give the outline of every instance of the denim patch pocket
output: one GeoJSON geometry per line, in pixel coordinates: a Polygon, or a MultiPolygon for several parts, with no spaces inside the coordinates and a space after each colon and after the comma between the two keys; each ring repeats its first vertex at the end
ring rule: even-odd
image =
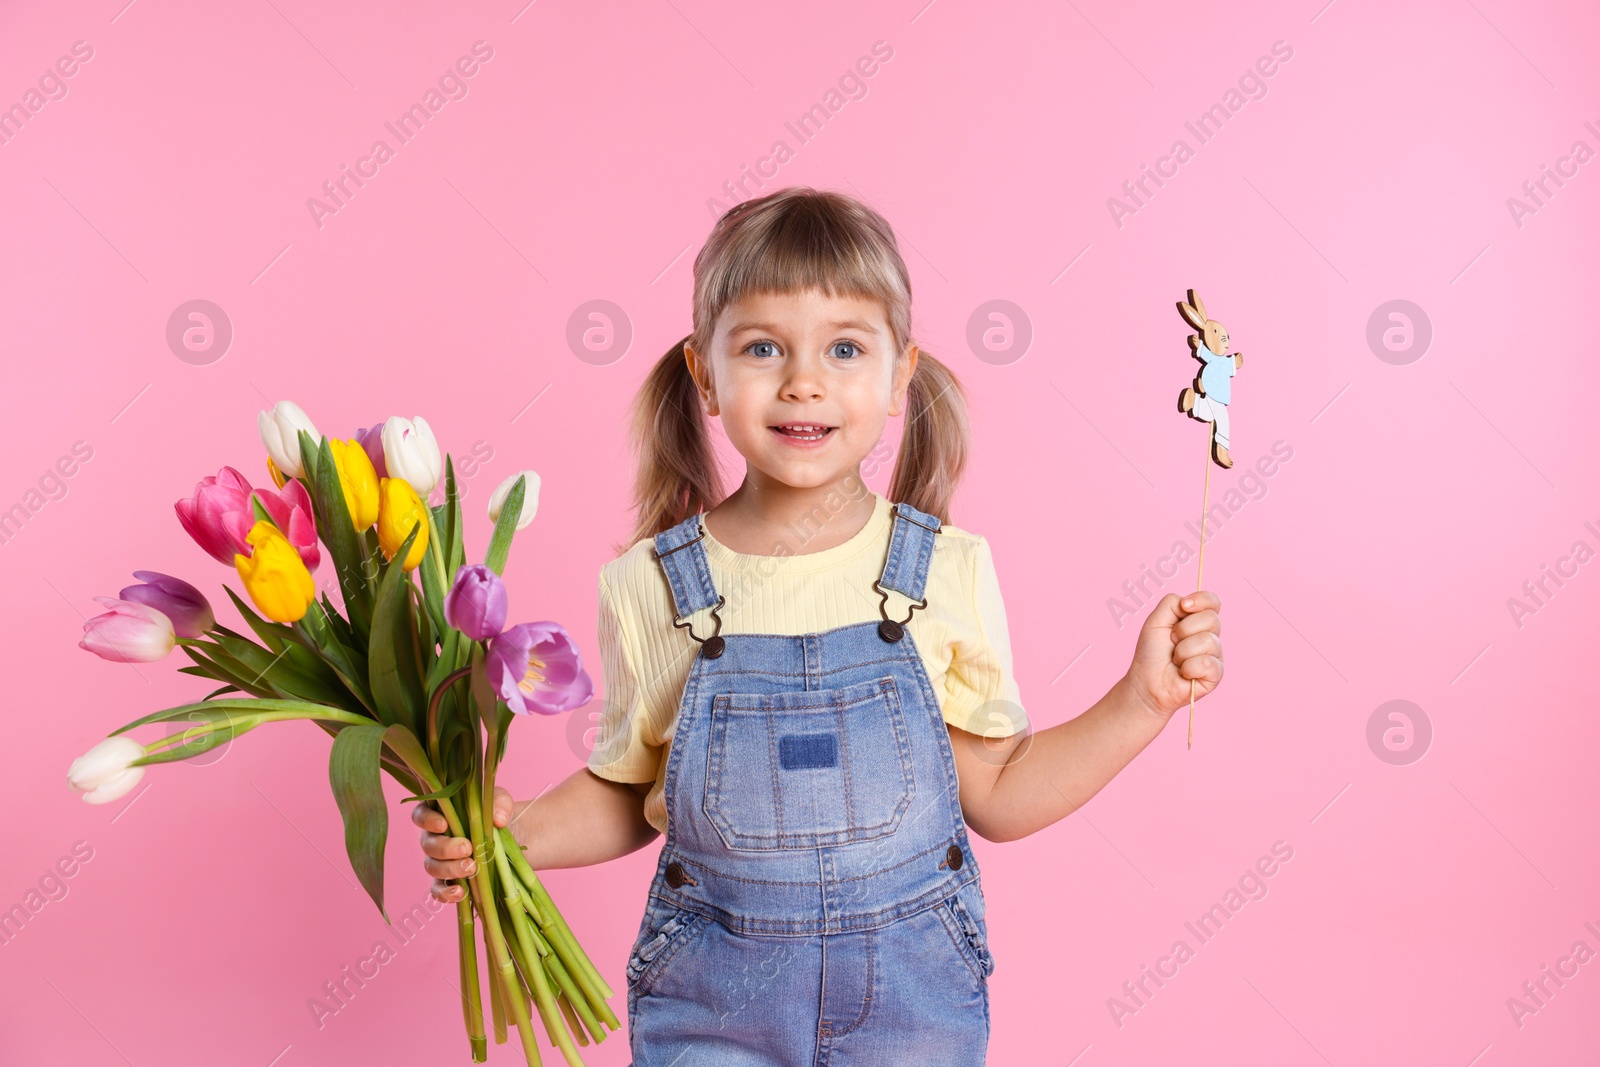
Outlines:
{"type": "Polygon", "coordinates": [[[896,678],[888,676],[832,689],[767,693],[720,693],[713,698],[703,810],[729,848],[745,850],[804,849],[869,840],[895,833],[915,793],[908,735],[896,678]]]}
{"type": "Polygon", "coordinates": [[[669,961],[692,938],[695,931],[708,921],[707,917],[695,912],[684,910],[668,910],[664,920],[658,926],[649,922],[636,940],[626,965],[626,978],[629,988],[637,994],[645,994],[658,978],[669,961]]]}

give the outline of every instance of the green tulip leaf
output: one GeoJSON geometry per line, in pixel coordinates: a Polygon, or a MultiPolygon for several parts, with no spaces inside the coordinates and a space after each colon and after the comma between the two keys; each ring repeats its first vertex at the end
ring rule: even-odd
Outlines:
{"type": "Polygon", "coordinates": [[[320,456],[320,441],[312,439],[309,433],[303,429],[297,431],[297,447],[301,457],[302,467],[306,476],[300,479],[309,489],[316,480],[320,456]]]}
{"type": "Polygon", "coordinates": [[[380,756],[386,730],[384,726],[374,724],[369,726],[346,726],[334,739],[330,755],[330,784],[344,822],[346,850],[356,875],[379,909],[386,923],[390,922],[384,903],[384,858],[388,829],[387,811],[380,773],[380,756]]]}
{"type": "Polygon", "coordinates": [[[446,560],[446,572],[453,580],[454,576],[464,564],[464,546],[462,518],[457,484],[451,458],[447,453],[445,460],[446,501],[443,507],[443,524],[444,536],[447,547],[446,560]]]}
{"type": "Polygon", "coordinates": [[[486,565],[497,574],[502,574],[509,552],[511,541],[516,529],[516,522],[520,516],[526,489],[526,475],[519,475],[514,483],[502,505],[485,560],[486,565]]]}
{"type": "Polygon", "coordinates": [[[409,803],[449,798],[457,793],[468,782],[469,778],[464,776],[451,785],[434,792],[402,798],[402,802],[409,803]]]}
{"type": "Polygon", "coordinates": [[[185,645],[180,648],[208,677],[235,685],[254,697],[270,699],[280,696],[271,687],[251,681],[251,672],[219,647],[209,645],[204,652],[192,645],[185,645]]]}
{"type": "Polygon", "coordinates": [[[115,736],[140,726],[188,717],[198,721],[222,721],[230,717],[240,718],[273,713],[291,714],[305,718],[345,722],[349,721],[353,713],[306,701],[274,698],[240,698],[228,700],[204,700],[185,704],[155,712],[128,723],[114,731],[109,736],[115,736]]]}
{"type": "Polygon", "coordinates": [[[284,624],[268,621],[261,616],[225,583],[223,588],[257,637],[275,653],[281,652],[285,643],[296,640],[294,628],[284,624]]]}
{"type": "Polygon", "coordinates": [[[416,777],[423,780],[436,779],[427,755],[417,737],[411,730],[402,725],[393,725],[386,730],[384,738],[385,744],[416,777]]]}
{"type": "Polygon", "coordinates": [[[246,673],[241,676],[252,686],[266,684],[283,696],[333,706],[343,706],[347,693],[338,685],[336,677],[331,680],[309,674],[299,668],[285,651],[276,655],[221,626],[212,632],[212,637],[232,660],[242,665],[246,673]]]}
{"type": "Polygon", "coordinates": [[[355,533],[329,442],[325,437],[320,446],[313,498],[318,533],[332,558],[345,606],[353,620],[371,616],[371,595],[365,570],[366,554],[355,533]]]}
{"type": "Polygon", "coordinates": [[[369,683],[380,719],[387,725],[404,724],[418,734],[424,730],[423,679],[417,624],[412,607],[409,576],[401,564],[421,529],[417,525],[405,540],[380,580],[373,613],[368,665],[369,683]]]}

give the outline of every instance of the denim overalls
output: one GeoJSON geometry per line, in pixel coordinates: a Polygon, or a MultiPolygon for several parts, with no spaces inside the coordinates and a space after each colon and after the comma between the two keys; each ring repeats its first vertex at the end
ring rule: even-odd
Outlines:
{"type": "Polygon", "coordinates": [[[920,607],[940,521],[899,502],[878,591],[882,619],[804,635],[720,634],[723,599],[714,586],[703,547],[703,512],[654,537],[654,547],[674,596],[677,624],[700,645],[678,711],[663,784],[669,825],[627,970],[632,1067],[744,1067],[913,1064],[922,1067],[978,1067],[984,1063],[990,1027],[987,979],[994,965],[987,947],[984,897],[960,808],[955,763],[941,709],[910,632],[886,610],[891,589],[920,607]],[[703,638],[684,619],[709,606],[716,628],[703,638]]]}

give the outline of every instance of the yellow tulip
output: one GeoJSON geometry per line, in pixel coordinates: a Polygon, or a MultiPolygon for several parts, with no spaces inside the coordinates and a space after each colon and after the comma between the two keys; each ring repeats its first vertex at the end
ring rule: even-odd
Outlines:
{"type": "Polygon", "coordinates": [[[282,489],[285,485],[287,480],[269,454],[267,461],[270,475],[278,489],[282,489]]]}
{"type": "Polygon", "coordinates": [[[346,504],[355,532],[359,533],[372,526],[379,516],[379,491],[378,478],[369,456],[359,442],[353,439],[346,441],[330,438],[328,442],[333,457],[346,504]]]}
{"type": "Polygon", "coordinates": [[[300,620],[316,597],[315,583],[295,547],[270,521],[257,520],[245,537],[252,548],[251,556],[235,554],[235,564],[242,581],[256,606],[266,617],[276,622],[291,623],[300,620]]]}
{"type": "Polygon", "coordinates": [[[428,512],[414,489],[405,479],[385,477],[380,480],[379,496],[380,500],[377,524],[379,542],[386,558],[392,560],[414,527],[420,524],[420,528],[408,555],[401,563],[405,571],[414,570],[424,558],[428,539],[428,512]]]}

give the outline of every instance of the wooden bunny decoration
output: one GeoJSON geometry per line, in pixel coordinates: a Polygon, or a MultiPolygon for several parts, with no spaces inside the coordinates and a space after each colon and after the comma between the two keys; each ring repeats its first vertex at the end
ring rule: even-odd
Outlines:
{"type": "Polygon", "coordinates": [[[1242,352],[1227,353],[1229,338],[1226,328],[1216,320],[1208,318],[1204,305],[1193,289],[1188,289],[1188,302],[1177,302],[1177,307],[1184,320],[1199,333],[1187,337],[1192,354],[1204,364],[1191,387],[1183,388],[1179,398],[1179,410],[1200,421],[1209,422],[1213,425],[1211,455],[1216,464],[1226,469],[1233,465],[1229,451],[1229,404],[1231,397],[1231,380],[1242,364],[1242,352]]]}

